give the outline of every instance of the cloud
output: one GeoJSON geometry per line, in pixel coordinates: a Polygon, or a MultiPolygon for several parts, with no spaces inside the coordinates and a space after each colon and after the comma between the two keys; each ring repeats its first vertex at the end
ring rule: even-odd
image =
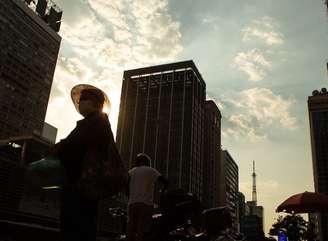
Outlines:
{"type": "Polygon", "coordinates": [[[258,122],[255,118],[249,115],[245,114],[233,114],[227,117],[225,115],[223,118],[223,126],[222,135],[224,138],[228,138],[241,139],[246,138],[253,142],[264,140],[268,137],[267,136],[263,131],[258,128],[257,129],[258,122]]]}
{"type": "Polygon", "coordinates": [[[256,49],[252,49],[245,53],[246,52],[241,52],[237,54],[237,55],[233,60],[233,65],[241,71],[245,72],[248,76],[248,79],[252,81],[259,81],[265,78],[267,74],[267,71],[271,69],[272,67],[271,62],[270,62],[264,57],[260,51],[256,49]]]}
{"type": "Polygon", "coordinates": [[[295,102],[293,99],[285,99],[279,95],[275,95],[270,89],[262,88],[254,88],[250,89],[247,89],[237,93],[235,92],[222,97],[222,101],[225,106],[227,106],[225,115],[223,118],[223,128],[222,133],[224,137],[233,137],[238,139],[246,136],[250,141],[258,141],[268,138],[272,129],[277,128],[287,130],[293,130],[298,127],[296,118],[292,116],[290,112],[295,102]]]}
{"type": "Polygon", "coordinates": [[[142,63],[146,64],[155,61],[166,61],[174,57],[182,51],[180,27],[179,22],[172,19],[168,12],[167,0],[156,0],[148,1],[138,0],[134,1],[130,0],[116,1],[91,0],[87,2],[90,9],[90,15],[81,19],[78,24],[71,26],[68,24],[63,24],[62,31],[65,40],[75,48],[76,52],[83,56],[96,57],[100,56],[97,63],[102,66],[115,63],[119,66],[125,65],[129,66],[142,63]]]}
{"type": "Polygon", "coordinates": [[[242,38],[244,42],[247,42],[254,39],[258,39],[263,41],[268,45],[279,45],[284,43],[284,38],[283,34],[276,31],[275,28],[278,26],[274,19],[271,18],[267,16],[257,20],[253,20],[252,24],[242,29],[242,38]]]}
{"type": "Polygon", "coordinates": [[[57,65],[53,83],[47,116],[47,121],[56,123],[59,130],[58,136],[61,137],[68,133],[67,126],[56,120],[60,118],[71,119],[76,119],[77,117],[66,103],[70,98],[70,89],[75,85],[81,83],[88,83],[103,89],[110,97],[112,104],[111,121],[115,134],[119,105],[123,70],[157,64],[173,60],[182,51],[180,27],[180,23],[172,18],[168,11],[168,0],[153,0],[149,1],[139,0],[115,0],[111,1],[99,0],[86,0],[73,4],[62,0],[61,5],[64,11],[64,16],[60,34],[63,38],[60,54],[57,65]],[[79,9],[79,11],[72,11],[74,17],[66,16],[65,12],[70,12],[70,8],[79,9]]]}

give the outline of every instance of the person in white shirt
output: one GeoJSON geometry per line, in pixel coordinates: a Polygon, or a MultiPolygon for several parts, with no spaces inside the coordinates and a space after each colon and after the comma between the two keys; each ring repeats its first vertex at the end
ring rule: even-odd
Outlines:
{"type": "Polygon", "coordinates": [[[151,163],[150,157],[147,154],[141,153],[136,156],[135,164],[136,166],[129,171],[129,180],[128,193],[129,197],[128,204],[128,212],[127,235],[127,241],[143,241],[144,234],[150,231],[152,223],[153,205],[154,189],[156,181],[160,181],[163,185],[163,189],[166,190],[168,183],[167,179],[162,176],[156,169],[150,167],[151,163]]]}

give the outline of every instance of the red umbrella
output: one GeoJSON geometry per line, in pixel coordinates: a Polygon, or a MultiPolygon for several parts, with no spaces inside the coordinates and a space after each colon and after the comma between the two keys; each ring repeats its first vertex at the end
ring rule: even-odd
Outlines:
{"type": "Polygon", "coordinates": [[[287,199],[281,204],[277,207],[276,212],[282,212],[284,211],[290,213],[301,213],[322,212],[328,212],[328,195],[312,192],[306,192],[302,193],[296,194],[287,199]]]}

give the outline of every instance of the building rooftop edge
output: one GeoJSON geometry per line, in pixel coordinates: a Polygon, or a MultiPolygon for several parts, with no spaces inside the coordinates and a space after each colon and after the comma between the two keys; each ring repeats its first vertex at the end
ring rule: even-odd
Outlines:
{"type": "Polygon", "coordinates": [[[176,62],[165,64],[157,65],[146,67],[138,68],[124,71],[124,77],[128,77],[141,75],[145,74],[162,72],[170,70],[188,68],[192,68],[199,79],[205,84],[205,82],[202,77],[193,60],[188,60],[184,61],[176,62]]]}
{"type": "Polygon", "coordinates": [[[5,144],[7,141],[7,143],[12,142],[16,142],[28,140],[33,140],[39,142],[45,143],[46,144],[50,145],[54,144],[52,143],[47,139],[37,134],[31,133],[33,134],[28,135],[16,136],[11,136],[9,137],[4,139],[0,139],[0,144],[5,144]]]}
{"type": "Polygon", "coordinates": [[[222,153],[226,153],[229,158],[232,162],[230,163],[233,163],[234,166],[237,167],[237,168],[239,172],[239,167],[237,163],[236,162],[227,149],[225,150],[221,149],[222,153]]]}
{"type": "Polygon", "coordinates": [[[328,98],[328,94],[318,94],[320,95],[316,95],[308,96],[308,99],[319,99],[322,98],[320,99],[324,98],[328,98]]]}
{"type": "Polygon", "coordinates": [[[12,0],[12,2],[13,2],[21,9],[31,18],[43,29],[53,37],[56,41],[60,42],[61,40],[61,36],[57,33],[40,18],[35,12],[31,9],[21,0],[12,0]]]}
{"type": "Polygon", "coordinates": [[[215,108],[220,116],[221,117],[222,117],[221,112],[219,108],[214,100],[206,100],[205,103],[208,104],[212,105],[214,108],[215,106],[215,108]]]}

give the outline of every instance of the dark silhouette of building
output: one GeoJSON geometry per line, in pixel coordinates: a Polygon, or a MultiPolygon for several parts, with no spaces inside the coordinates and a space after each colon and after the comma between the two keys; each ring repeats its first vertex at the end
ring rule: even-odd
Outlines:
{"type": "Polygon", "coordinates": [[[240,228],[241,220],[242,220],[245,215],[246,217],[246,208],[245,197],[243,193],[239,192],[238,191],[237,198],[238,202],[237,207],[237,222],[239,226],[238,228],[238,232],[240,232],[240,228]]]}
{"type": "Polygon", "coordinates": [[[219,184],[220,188],[219,197],[219,206],[226,206],[229,208],[232,220],[232,228],[234,233],[237,233],[238,229],[238,224],[237,209],[238,201],[239,183],[239,179],[238,166],[230,154],[227,150],[222,150],[221,153],[220,178],[219,184]]]}
{"type": "Polygon", "coordinates": [[[41,136],[33,135],[28,136],[14,137],[6,139],[1,139],[0,144],[1,171],[0,182],[3,184],[0,192],[2,193],[0,203],[0,209],[4,209],[17,210],[34,214],[56,218],[58,218],[59,205],[57,200],[53,207],[49,207],[53,204],[51,204],[45,200],[49,192],[45,191],[44,193],[37,193],[33,196],[24,196],[24,191],[26,188],[26,182],[25,178],[26,168],[29,163],[39,160],[45,155],[47,151],[54,143],[41,136]],[[45,199],[41,202],[39,198],[43,195],[45,199]]]}
{"type": "Polygon", "coordinates": [[[204,140],[204,151],[203,184],[203,206],[207,208],[219,207],[219,198],[220,190],[219,192],[221,161],[220,163],[221,155],[221,115],[220,111],[214,101],[210,100],[205,102],[205,119],[204,140]]]}
{"type": "Polygon", "coordinates": [[[42,0],[37,1],[36,8],[31,7],[31,0],[8,0],[0,2],[0,130],[0,230],[0,240],[59,240],[59,224],[58,220],[59,200],[59,192],[55,193],[50,190],[27,195],[26,168],[28,164],[41,158],[50,146],[54,144],[56,137],[56,129],[44,122],[60,44],[61,38],[58,34],[62,13],[52,1],[42,0]]]}
{"type": "Polygon", "coordinates": [[[203,155],[204,137],[205,83],[193,61],[185,61],[125,71],[124,70],[116,141],[123,159],[129,168],[133,166],[133,161],[137,154],[141,152],[147,153],[154,160],[153,166],[169,179],[171,188],[180,188],[195,193],[201,198],[203,185],[203,168],[202,161],[203,155]]]}
{"type": "MultiPolygon", "coordinates": [[[[0,140],[0,230],[6,230],[6,232],[0,234],[0,241],[6,236],[18,238],[12,240],[60,240],[59,233],[60,197],[60,189],[42,189],[30,191],[29,174],[27,170],[28,164],[34,161],[40,160],[54,143],[52,138],[48,135],[44,136],[31,135],[31,136],[12,137],[8,139],[4,139],[0,140]],[[47,238],[50,234],[51,238],[47,238]]],[[[123,220],[110,214],[110,208],[117,207],[127,208],[123,203],[110,199],[106,199],[99,202],[98,225],[98,236],[107,236],[113,234],[118,233],[122,230],[123,220]]]]}
{"type": "Polygon", "coordinates": [[[263,206],[259,206],[258,207],[257,202],[251,201],[247,201],[246,203],[247,207],[248,205],[249,215],[255,215],[259,217],[261,219],[262,223],[262,227],[264,227],[264,210],[263,206]]]}
{"type": "Polygon", "coordinates": [[[313,228],[315,229],[313,230],[316,235],[318,236],[319,234],[319,214],[317,213],[309,213],[308,215],[308,219],[309,223],[313,224],[314,226],[313,228]]]}
{"type": "Polygon", "coordinates": [[[247,215],[249,216],[244,216],[241,221],[242,222],[241,229],[241,234],[242,232],[245,236],[247,241],[259,241],[263,240],[264,236],[263,227],[261,218],[256,215],[247,215]]]}
{"type": "Polygon", "coordinates": [[[43,12],[46,0],[38,0],[37,13],[26,5],[31,1],[13,0],[7,0],[5,1],[0,1],[0,68],[0,139],[16,136],[29,135],[35,132],[40,136],[43,129],[50,91],[57,59],[61,38],[55,30],[59,30],[60,20],[62,12],[53,5],[51,5],[49,12],[43,12]]]}
{"type": "Polygon", "coordinates": [[[40,189],[29,193],[29,186],[27,170],[28,163],[41,159],[53,143],[44,137],[33,134],[29,136],[13,137],[0,140],[0,231],[0,240],[7,238],[10,240],[45,240],[48,235],[52,235],[48,240],[59,240],[59,209],[60,205],[59,196],[59,190],[44,190],[40,189]]]}
{"type": "MultiPolygon", "coordinates": [[[[321,193],[328,194],[328,93],[325,87],[320,91],[316,90],[312,92],[312,96],[308,96],[308,107],[309,113],[310,131],[311,138],[312,156],[314,182],[315,192],[321,193]]],[[[328,240],[328,214],[318,214],[319,232],[319,240],[328,240]]]]}

